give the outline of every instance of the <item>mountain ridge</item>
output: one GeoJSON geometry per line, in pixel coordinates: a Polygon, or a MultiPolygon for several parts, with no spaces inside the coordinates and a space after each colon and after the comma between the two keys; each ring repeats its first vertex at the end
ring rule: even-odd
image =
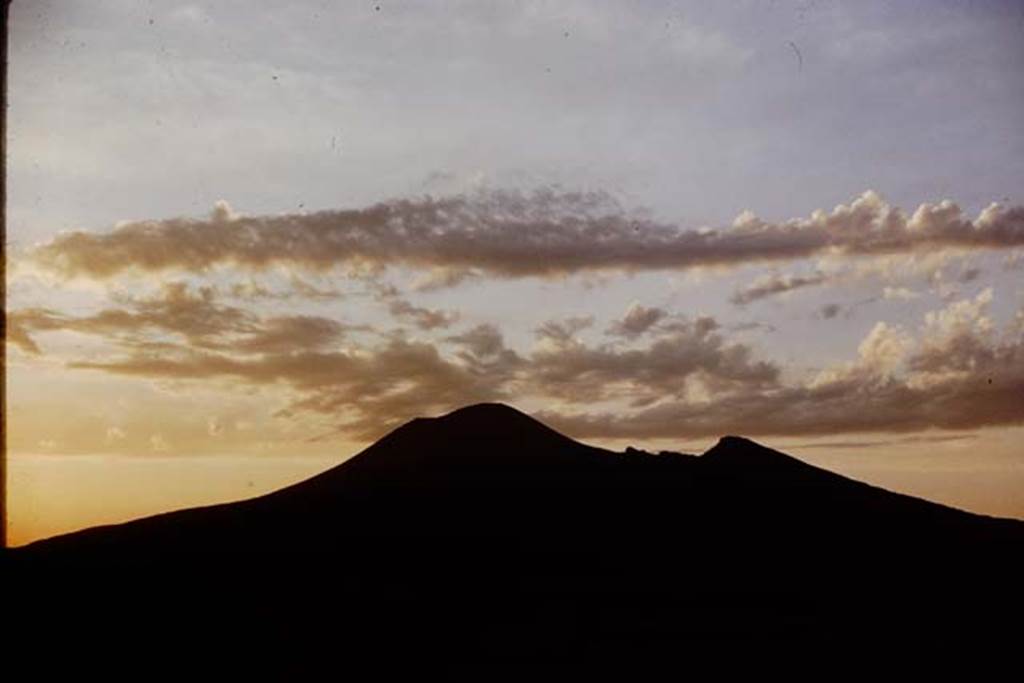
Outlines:
{"type": "MultiPolygon", "coordinates": [[[[505,403],[489,402],[468,405],[435,417],[420,417],[407,421],[349,459],[310,478],[253,498],[167,512],[126,522],[84,529],[33,542],[21,548],[40,548],[59,540],[104,529],[118,529],[151,519],[164,519],[181,513],[194,514],[201,511],[260,504],[320,486],[345,485],[350,478],[357,484],[379,486],[398,485],[411,477],[423,477],[425,470],[440,464],[449,469],[463,469],[493,485],[502,477],[510,477],[513,484],[524,478],[539,476],[536,468],[550,468],[553,476],[559,467],[576,467],[579,459],[600,459],[606,470],[611,465],[629,466],[630,456],[641,458],[648,467],[657,463],[681,470],[710,469],[718,475],[728,474],[735,485],[782,483],[793,485],[851,485],[903,501],[909,501],[942,510],[1024,528],[1024,521],[984,515],[891,491],[820,468],[742,436],[726,435],[698,456],[665,451],[657,455],[630,446],[620,452],[590,446],[562,434],[533,417],[505,403]],[[454,456],[440,449],[455,442],[487,444],[497,441],[514,446],[512,453],[472,453],[454,456]],[[527,471],[514,474],[511,468],[527,467],[527,471]]],[[[481,483],[475,477],[467,485],[481,483]]]]}
{"type": "Polygon", "coordinates": [[[657,642],[694,654],[708,642],[757,642],[858,640],[1001,638],[998,625],[1024,611],[1024,522],[981,516],[874,487],[813,466],[742,437],[726,436],[700,456],[609,451],[573,440],[514,408],[490,402],[404,423],[352,458],[310,479],[249,500],[172,512],[47,539],[4,553],[5,569],[20,588],[11,598],[11,615],[44,632],[56,614],[88,632],[90,613],[113,613],[125,627],[116,632],[131,642],[155,632],[173,640],[184,625],[215,641],[221,629],[232,628],[271,649],[281,642],[307,642],[357,658],[373,652],[377,662],[404,651],[431,658],[453,646],[505,660],[555,652],[646,651],[657,642]],[[335,615],[327,632],[315,628],[324,615],[335,615]],[[214,615],[209,624],[195,623],[196,614],[214,615]]]}

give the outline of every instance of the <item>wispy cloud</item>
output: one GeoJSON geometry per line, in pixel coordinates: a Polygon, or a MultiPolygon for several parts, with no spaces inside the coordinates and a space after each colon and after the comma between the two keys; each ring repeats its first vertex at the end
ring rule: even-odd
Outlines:
{"type": "Polygon", "coordinates": [[[634,301],[627,310],[621,319],[614,320],[607,330],[608,334],[631,338],[636,337],[648,331],[668,315],[666,311],[657,307],[645,307],[634,301]]]}
{"type": "Polygon", "coordinates": [[[828,281],[829,277],[825,273],[818,272],[808,275],[779,274],[774,272],[763,275],[747,286],[735,292],[731,298],[731,302],[738,305],[745,305],[761,299],[786,293],[798,289],[822,284],[828,281]]]}
{"type": "Polygon", "coordinates": [[[331,319],[310,315],[260,316],[250,311],[218,303],[216,290],[210,286],[193,287],[181,282],[164,283],[156,294],[148,297],[118,296],[120,307],[103,309],[91,315],[75,316],[39,308],[22,309],[8,313],[8,341],[29,353],[40,354],[40,348],[31,333],[63,330],[98,336],[122,345],[152,349],[167,342],[158,340],[161,333],[173,335],[172,339],[180,341],[195,349],[230,349],[235,352],[254,353],[321,348],[339,340],[351,327],[331,319]]]}

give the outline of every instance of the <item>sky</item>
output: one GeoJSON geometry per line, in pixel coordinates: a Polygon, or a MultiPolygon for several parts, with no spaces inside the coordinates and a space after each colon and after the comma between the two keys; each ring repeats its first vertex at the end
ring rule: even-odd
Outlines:
{"type": "Polygon", "coordinates": [[[1024,78],[1024,6],[1016,2],[500,2],[90,2],[13,2],[9,28],[7,260],[8,535],[15,544],[92,524],[263,493],[339,463],[406,420],[481,401],[509,402],[575,438],[601,445],[702,452],[724,434],[742,434],[849,476],[977,512],[1024,517],[1024,78]]]}

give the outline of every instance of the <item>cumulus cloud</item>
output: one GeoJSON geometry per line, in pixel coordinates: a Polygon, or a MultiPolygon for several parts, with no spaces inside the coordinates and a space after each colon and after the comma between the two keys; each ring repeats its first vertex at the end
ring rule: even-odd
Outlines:
{"type": "Polygon", "coordinates": [[[646,332],[668,315],[665,310],[655,307],[645,307],[634,301],[630,306],[622,318],[612,322],[607,331],[609,334],[631,338],[636,337],[646,332]]]}
{"type": "Polygon", "coordinates": [[[792,291],[801,288],[823,284],[830,279],[825,273],[817,272],[807,276],[773,273],[763,275],[747,286],[734,293],[730,300],[734,304],[745,305],[758,300],[792,291]]]}
{"type": "Polygon", "coordinates": [[[963,376],[986,370],[992,373],[1000,358],[1010,363],[1010,370],[1017,350],[1012,344],[1009,348],[994,342],[994,324],[988,314],[993,297],[993,290],[987,287],[974,298],[954,302],[941,310],[927,313],[925,319],[925,335],[921,347],[911,361],[911,367],[923,376],[918,378],[919,383],[932,383],[950,375],[963,376]]]}
{"type": "Polygon", "coordinates": [[[541,330],[554,344],[539,347],[529,358],[528,377],[532,389],[542,395],[576,403],[619,397],[630,399],[634,405],[647,404],[667,396],[680,396],[693,389],[721,391],[738,387],[754,387],[773,384],[778,376],[778,368],[767,362],[754,360],[749,346],[730,342],[714,331],[719,326],[708,317],[691,321],[677,321],[645,347],[623,349],[610,345],[588,346],[568,334],[554,335],[545,327],[541,330]]]}
{"type": "Polygon", "coordinates": [[[453,342],[464,347],[471,356],[477,358],[485,358],[497,356],[506,350],[502,333],[492,324],[480,324],[466,332],[448,337],[447,341],[453,342]]]}
{"type": "Polygon", "coordinates": [[[760,436],[821,435],[860,432],[911,432],[932,429],[959,430],[1024,423],[1024,325],[1010,324],[1002,335],[996,335],[986,311],[992,296],[988,290],[972,300],[959,301],[926,316],[923,328],[916,342],[906,330],[879,322],[860,344],[858,359],[827,369],[805,384],[770,387],[759,391],[729,392],[705,401],[669,401],[633,412],[585,412],[545,411],[539,415],[556,427],[581,438],[685,438],[714,437],[728,432],[760,436]]]}
{"type": "Polygon", "coordinates": [[[827,254],[864,255],[907,254],[949,249],[1000,249],[1024,246],[1024,207],[992,204],[972,221],[951,201],[921,205],[908,215],[869,190],[847,205],[782,222],[770,222],[744,211],[729,228],[695,229],[654,221],[624,210],[606,194],[543,190],[534,192],[486,191],[444,198],[428,197],[387,201],[364,208],[269,216],[240,216],[220,205],[207,219],[176,218],[125,223],[105,233],[78,231],[64,233],[27,254],[34,265],[67,277],[109,278],[132,269],[147,272],[178,270],[199,273],[222,265],[256,271],[279,265],[319,272],[341,267],[372,272],[394,264],[441,274],[435,282],[456,282],[469,272],[501,277],[553,276],[587,272],[661,270],[792,260],[827,254]]]}
{"type": "Polygon", "coordinates": [[[519,371],[527,365],[525,359],[516,352],[505,345],[503,335],[495,326],[488,324],[480,324],[461,334],[448,337],[446,341],[453,343],[461,349],[455,354],[469,371],[477,375],[489,375],[507,381],[514,379],[519,371]]]}

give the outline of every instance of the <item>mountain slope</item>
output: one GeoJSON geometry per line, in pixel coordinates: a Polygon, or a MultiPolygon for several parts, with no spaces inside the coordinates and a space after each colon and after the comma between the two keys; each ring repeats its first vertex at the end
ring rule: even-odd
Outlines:
{"type": "Polygon", "coordinates": [[[849,637],[976,636],[1024,606],[1019,580],[1024,544],[1024,523],[974,515],[852,481],[739,437],[726,437],[702,456],[613,452],[577,443],[510,407],[483,403],[433,419],[417,419],[394,431],[345,463],[304,482],[249,501],[170,513],[115,526],[90,529],[36,543],[7,555],[7,568],[28,585],[48,586],[47,600],[61,613],[113,608],[147,624],[178,624],[212,609],[228,628],[239,629],[257,641],[299,633],[311,643],[344,640],[361,653],[379,647],[433,647],[449,642],[490,654],[602,647],[648,647],[720,639],[840,639],[849,637]],[[329,615],[334,631],[312,629],[313,615],[329,615]]]}

